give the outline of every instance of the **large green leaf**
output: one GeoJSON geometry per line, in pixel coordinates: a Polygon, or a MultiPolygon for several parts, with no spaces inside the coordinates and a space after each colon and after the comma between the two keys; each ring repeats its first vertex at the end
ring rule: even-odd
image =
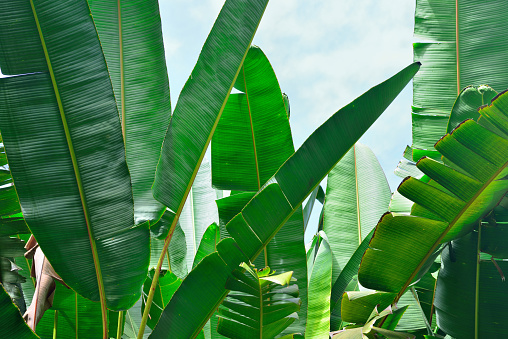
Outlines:
{"type": "MultiPolygon", "coordinates": [[[[508,191],[507,164],[508,141],[469,119],[438,142],[435,148],[455,167],[461,169],[460,172],[428,158],[421,159],[417,164],[418,168],[433,180],[427,183],[411,178],[404,181],[397,191],[415,202],[410,216],[394,216],[390,214],[384,215],[377,227],[368,249],[363,257],[359,273],[360,284],[368,288],[397,293],[396,301],[417,276],[418,272],[425,266],[439,245],[470,232],[478,221],[493,209],[508,191]]],[[[506,119],[508,108],[508,94],[497,96],[491,105],[480,110],[481,118],[493,123],[497,122],[504,131],[508,130],[506,119]]]]}
{"type": "Polygon", "coordinates": [[[247,272],[243,273],[238,270],[233,272],[234,276],[227,281],[226,287],[232,291],[219,309],[218,332],[227,337],[236,339],[253,338],[273,338],[277,336],[295,320],[296,313],[300,307],[299,293],[297,285],[290,285],[292,272],[288,272],[277,275],[273,275],[269,267],[259,271],[254,270],[244,263],[240,266],[247,272]]]}
{"type": "Polygon", "coordinates": [[[246,56],[254,35],[269,0],[241,1],[225,1],[225,3],[204,45],[195,67],[182,90],[166,134],[153,186],[153,193],[155,198],[163,203],[178,215],[182,208],[197,173],[198,169],[240,70],[242,63],[246,56]]]}
{"type": "Polygon", "coordinates": [[[474,0],[417,0],[415,14],[415,36],[424,41],[432,41],[432,43],[414,43],[414,59],[422,62],[423,66],[413,83],[413,147],[432,151],[435,142],[446,133],[448,118],[456,97],[465,86],[488,84],[498,91],[508,87],[508,70],[503,65],[503,61],[508,51],[507,34],[504,28],[508,23],[503,0],[495,0],[485,3],[474,0]]]}
{"type": "MultiPolygon", "coordinates": [[[[443,251],[442,260],[442,268],[438,276],[436,297],[435,302],[438,326],[448,334],[456,338],[503,338],[508,331],[506,320],[508,311],[506,307],[508,300],[507,285],[493,263],[482,255],[482,260],[478,261],[479,256],[478,249],[478,232],[475,231],[462,238],[453,241],[450,250],[443,251]],[[449,253],[453,251],[453,258],[449,253]]],[[[495,261],[503,272],[508,272],[508,263],[501,261],[495,261]]]]}
{"type": "MultiPolygon", "coordinates": [[[[101,314],[101,307],[99,303],[92,302],[80,296],[75,292],[58,283],[56,286],[52,307],[46,311],[37,326],[36,332],[42,338],[52,338],[56,330],[56,338],[94,337],[95,338],[101,337],[102,333],[101,314]]],[[[109,312],[110,334],[113,337],[117,329],[116,327],[119,313],[109,312]]]]}
{"type": "MultiPolygon", "coordinates": [[[[126,164],[120,122],[111,83],[93,21],[86,1],[34,2],[31,8],[14,1],[9,4],[18,10],[17,14],[34,29],[24,31],[28,41],[34,40],[30,34],[36,33],[38,42],[44,49],[44,53],[37,56],[49,65],[38,69],[39,73],[0,79],[1,102],[0,109],[0,126],[9,158],[9,164],[26,221],[37,240],[58,274],[77,292],[89,299],[100,300],[111,309],[124,309],[129,307],[139,298],[141,285],[146,275],[149,243],[148,230],[145,226],[134,227],[132,193],[128,170],[126,164]]],[[[16,45],[4,47],[16,51],[16,45]]],[[[18,53],[24,50],[22,45],[18,53]]],[[[26,71],[33,70],[27,66],[26,71]]]]}
{"type": "Polygon", "coordinates": [[[156,166],[159,158],[160,150],[171,113],[168,78],[165,60],[158,0],[119,1],[115,0],[91,0],[88,1],[100,39],[115,94],[116,101],[121,118],[126,151],[127,162],[131,176],[134,201],[134,216],[136,224],[149,220],[158,220],[164,210],[164,206],[153,198],[151,188],[155,175],[156,166]]]}
{"type": "Polygon", "coordinates": [[[281,168],[269,182],[227,226],[227,230],[236,240],[225,239],[217,246],[218,252],[204,258],[183,282],[162,314],[157,326],[152,334],[153,338],[187,337],[194,338],[227,294],[225,283],[230,273],[242,262],[255,259],[283,225],[300,206],[305,197],[310,194],[323,178],[355,143],[362,134],[377,118],[410,80],[419,69],[419,64],[415,62],[388,80],[373,88],[344,108],[340,110],[321,126],[281,168]],[[299,195],[284,195],[275,180],[279,178],[288,186],[292,177],[292,185],[299,188],[291,192],[301,194],[301,201],[293,208],[285,197],[299,198],[299,195]],[[227,251],[236,254],[225,257],[227,251]],[[297,174],[302,180],[296,179],[292,173],[297,174]],[[308,186],[305,192],[303,186],[308,186]]]}
{"type": "Polygon", "coordinates": [[[235,87],[244,93],[231,94],[221,117],[212,141],[212,166],[213,170],[212,181],[214,186],[221,189],[249,191],[258,191],[263,184],[272,176],[286,159],[293,154],[294,148],[288,119],[282,94],[274,72],[266,56],[259,47],[252,46],[249,50],[241,69],[235,87]]]}
{"type": "Polygon", "coordinates": [[[0,285],[0,329],[2,337],[9,338],[30,339],[34,338],[38,338],[31,330],[26,324],[21,315],[18,308],[13,304],[11,299],[1,284],[0,285]]]}
{"type": "Polygon", "coordinates": [[[248,261],[232,238],[227,238],[217,244],[217,251],[207,256],[189,273],[164,310],[150,338],[195,338],[200,334],[201,330],[226,296],[228,292],[225,288],[226,282],[231,276],[231,272],[239,267],[239,263],[248,261]]]}
{"type": "Polygon", "coordinates": [[[310,272],[309,283],[307,325],[305,335],[306,338],[321,338],[325,339],[329,338],[330,326],[330,305],[332,270],[332,252],[329,244],[323,231],[319,233],[322,238],[311,268],[309,268],[310,272]]]}
{"type": "MultiPolygon", "coordinates": [[[[379,221],[379,216],[386,212],[390,201],[391,191],[383,171],[375,155],[367,146],[357,143],[334,168],[328,176],[323,218],[323,228],[329,240],[333,261],[332,286],[341,272],[362,242],[379,221]]],[[[340,318],[340,312],[334,312],[332,318],[340,318]]],[[[334,323],[340,319],[333,319],[334,323]]],[[[334,304],[338,300],[333,300],[334,304]]]]}
{"type": "MultiPolygon", "coordinates": [[[[294,151],[288,117],[286,111],[286,105],[274,72],[267,58],[259,47],[251,46],[234,87],[244,93],[241,94],[231,94],[212,141],[212,180],[215,186],[225,189],[252,191],[257,192],[294,151]]],[[[267,266],[279,273],[293,271],[301,294],[302,306],[298,313],[299,319],[293,322],[283,333],[303,333],[305,328],[307,305],[307,292],[306,260],[304,238],[304,219],[300,209],[289,220],[266,247],[263,255],[258,257],[254,263],[258,268],[267,266]]],[[[244,192],[219,200],[218,205],[222,211],[220,219],[224,226],[253,198],[254,193],[249,194],[244,192]]]]}

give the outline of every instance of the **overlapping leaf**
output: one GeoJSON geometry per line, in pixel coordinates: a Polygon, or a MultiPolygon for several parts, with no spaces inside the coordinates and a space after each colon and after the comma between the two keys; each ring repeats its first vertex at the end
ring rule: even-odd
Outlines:
{"type": "Polygon", "coordinates": [[[415,17],[415,37],[432,43],[414,43],[414,59],[422,62],[423,66],[413,83],[413,147],[423,149],[425,153],[414,157],[416,162],[423,155],[431,156],[434,151],[434,144],[446,131],[449,116],[456,97],[465,86],[488,84],[498,91],[508,87],[508,71],[503,65],[503,60],[508,50],[508,44],[505,43],[507,34],[503,28],[507,26],[508,21],[502,0],[491,1],[484,3],[473,0],[442,1],[438,0],[417,0],[416,4],[415,17]]]}
{"type": "Polygon", "coordinates": [[[217,247],[218,252],[204,258],[183,282],[164,311],[157,326],[152,334],[152,338],[165,338],[180,336],[193,338],[209,318],[228,292],[224,287],[228,276],[240,263],[255,259],[278,231],[325,176],[387,107],[410,80],[419,69],[419,63],[414,63],[391,78],[372,89],[336,113],[310,136],[302,146],[279,170],[275,175],[236,217],[232,219],[226,227],[228,232],[236,240],[224,239],[217,247]],[[196,300],[199,308],[190,308],[191,300],[196,300]],[[226,250],[236,255],[225,256],[226,250]]]}
{"type": "Polygon", "coordinates": [[[246,271],[245,273],[235,270],[232,277],[227,282],[225,287],[232,291],[219,309],[218,333],[234,339],[253,338],[273,338],[277,336],[295,320],[297,311],[300,307],[299,293],[297,285],[290,285],[292,271],[276,275],[270,274],[272,270],[268,267],[260,271],[254,270],[245,263],[240,266],[246,271]]]}
{"type": "MultiPolygon", "coordinates": [[[[404,181],[397,191],[415,202],[410,216],[394,216],[390,214],[384,215],[377,227],[368,249],[363,258],[359,273],[360,284],[368,288],[397,293],[396,301],[412,282],[440,244],[470,232],[479,220],[492,210],[499,202],[508,190],[507,165],[508,140],[488,130],[472,120],[468,120],[438,142],[435,147],[443,156],[446,163],[452,164],[457,170],[427,158],[420,159],[417,167],[433,180],[427,183],[411,178],[404,181]]],[[[490,106],[482,108],[480,121],[484,119],[504,131],[508,130],[507,116],[508,110],[508,95],[504,94],[497,97],[490,106]]]]}
{"type": "MultiPolygon", "coordinates": [[[[380,215],[387,211],[391,194],[389,186],[383,171],[375,155],[367,146],[357,143],[334,168],[328,176],[327,187],[323,216],[323,229],[328,237],[333,255],[333,264],[332,285],[334,285],[343,268],[347,265],[354,253],[377,223],[380,215]]],[[[333,309],[332,322],[336,324],[340,319],[340,307],[334,307],[339,303],[343,290],[338,293],[333,293],[332,304],[333,309]]]]}
{"type": "Polygon", "coordinates": [[[88,1],[99,36],[113,86],[116,101],[121,118],[127,161],[131,177],[134,202],[134,213],[135,225],[150,220],[158,220],[164,211],[164,206],[153,198],[151,188],[155,175],[155,170],[159,157],[160,149],[171,114],[168,77],[165,60],[160,14],[157,0],[118,1],[114,0],[92,0],[88,1]]]}
{"type": "Polygon", "coordinates": [[[1,79],[0,127],[9,159],[9,164],[26,221],[54,268],[66,282],[82,295],[93,300],[101,300],[113,309],[129,308],[139,296],[139,289],[146,275],[149,241],[147,227],[134,227],[132,193],[128,170],[126,164],[120,122],[111,83],[93,21],[86,1],[35,2],[13,1],[2,5],[2,12],[11,19],[7,25],[2,25],[1,36],[12,33],[16,40],[2,40],[3,57],[0,61],[2,69],[15,73],[35,73],[1,79]]]}

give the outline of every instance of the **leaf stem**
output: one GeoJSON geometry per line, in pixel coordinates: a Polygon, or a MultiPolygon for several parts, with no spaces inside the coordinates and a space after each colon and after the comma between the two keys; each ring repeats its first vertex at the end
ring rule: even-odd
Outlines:
{"type": "Polygon", "coordinates": [[[481,220],[480,220],[478,228],[478,235],[477,252],[476,275],[476,279],[475,302],[475,339],[479,339],[479,325],[478,321],[479,305],[479,298],[480,268],[480,263],[481,241],[481,220]]]}
{"type": "Polygon", "coordinates": [[[152,283],[147,298],[138,334],[137,339],[142,339],[144,332],[148,319],[150,309],[153,301],[155,290],[157,286],[162,265],[167,251],[178,220],[178,214],[174,219],[172,224],[168,235],[165,240],[163,248],[160,255],[154,275],[152,279],[152,283]]]}
{"type": "Polygon", "coordinates": [[[56,339],[57,337],[57,333],[58,317],[58,310],[55,310],[54,318],[53,333],[53,339],[56,339]]]}
{"type": "Polygon", "coordinates": [[[121,339],[122,334],[123,330],[122,332],[124,317],[124,312],[122,311],[120,311],[118,315],[118,319],[117,334],[116,338],[119,339],[121,339]]]}

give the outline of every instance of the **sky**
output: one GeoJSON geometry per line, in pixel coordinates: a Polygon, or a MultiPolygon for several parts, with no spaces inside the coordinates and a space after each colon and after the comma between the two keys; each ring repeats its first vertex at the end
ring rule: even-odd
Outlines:
{"type": "MultiPolygon", "coordinates": [[[[263,50],[272,64],[281,88],[289,97],[291,109],[290,121],[296,149],[300,146],[311,133],[338,110],[372,87],[385,80],[411,63],[414,19],[414,0],[328,0],[314,1],[292,0],[271,0],[268,5],[253,42],[263,50]]],[[[201,48],[224,2],[220,0],[160,0],[160,6],[173,108],[180,91],[192,70],[197,59],[201,48]]],[[[401,180],[393,172],[407,144],[411,144],[411,111],[412,89],[410,83],[406,88],[362,138],[360,142],[370,147],[378,158],[384,170],[392,190],[396,189],[401,180]]]]}

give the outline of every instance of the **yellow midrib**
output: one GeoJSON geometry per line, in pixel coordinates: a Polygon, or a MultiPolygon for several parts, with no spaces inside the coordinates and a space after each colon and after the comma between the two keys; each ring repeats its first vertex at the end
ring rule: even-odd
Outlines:
{"type": "Polygon", "coordinates": [[[456,62],[457,82],[457,95],[461,94],[460,93],[460,69],[459,48],[459,22],[458,5],[458,1],[460,0],[456,0],[455,3],[455,23],[456,43],[456,62]]]}
{"type": "Polygon", "coordinates": [[[33,0],[30,0],[30,3],[46,60],[49,72],[62,122],[63,127],[70,154],[77,185],[84,214],[86,226],[88,232],[97,279],[102,312],[103,312],[103,334],[106,339],[107,336],[107,318],[104,319],[107,315],[105,292],[103,283],[102,274],[95,241],[91,227],[90,218],[85,196],[84,189],[71,136],[69,128],[58,87],[45,41],[33,0]]]}

